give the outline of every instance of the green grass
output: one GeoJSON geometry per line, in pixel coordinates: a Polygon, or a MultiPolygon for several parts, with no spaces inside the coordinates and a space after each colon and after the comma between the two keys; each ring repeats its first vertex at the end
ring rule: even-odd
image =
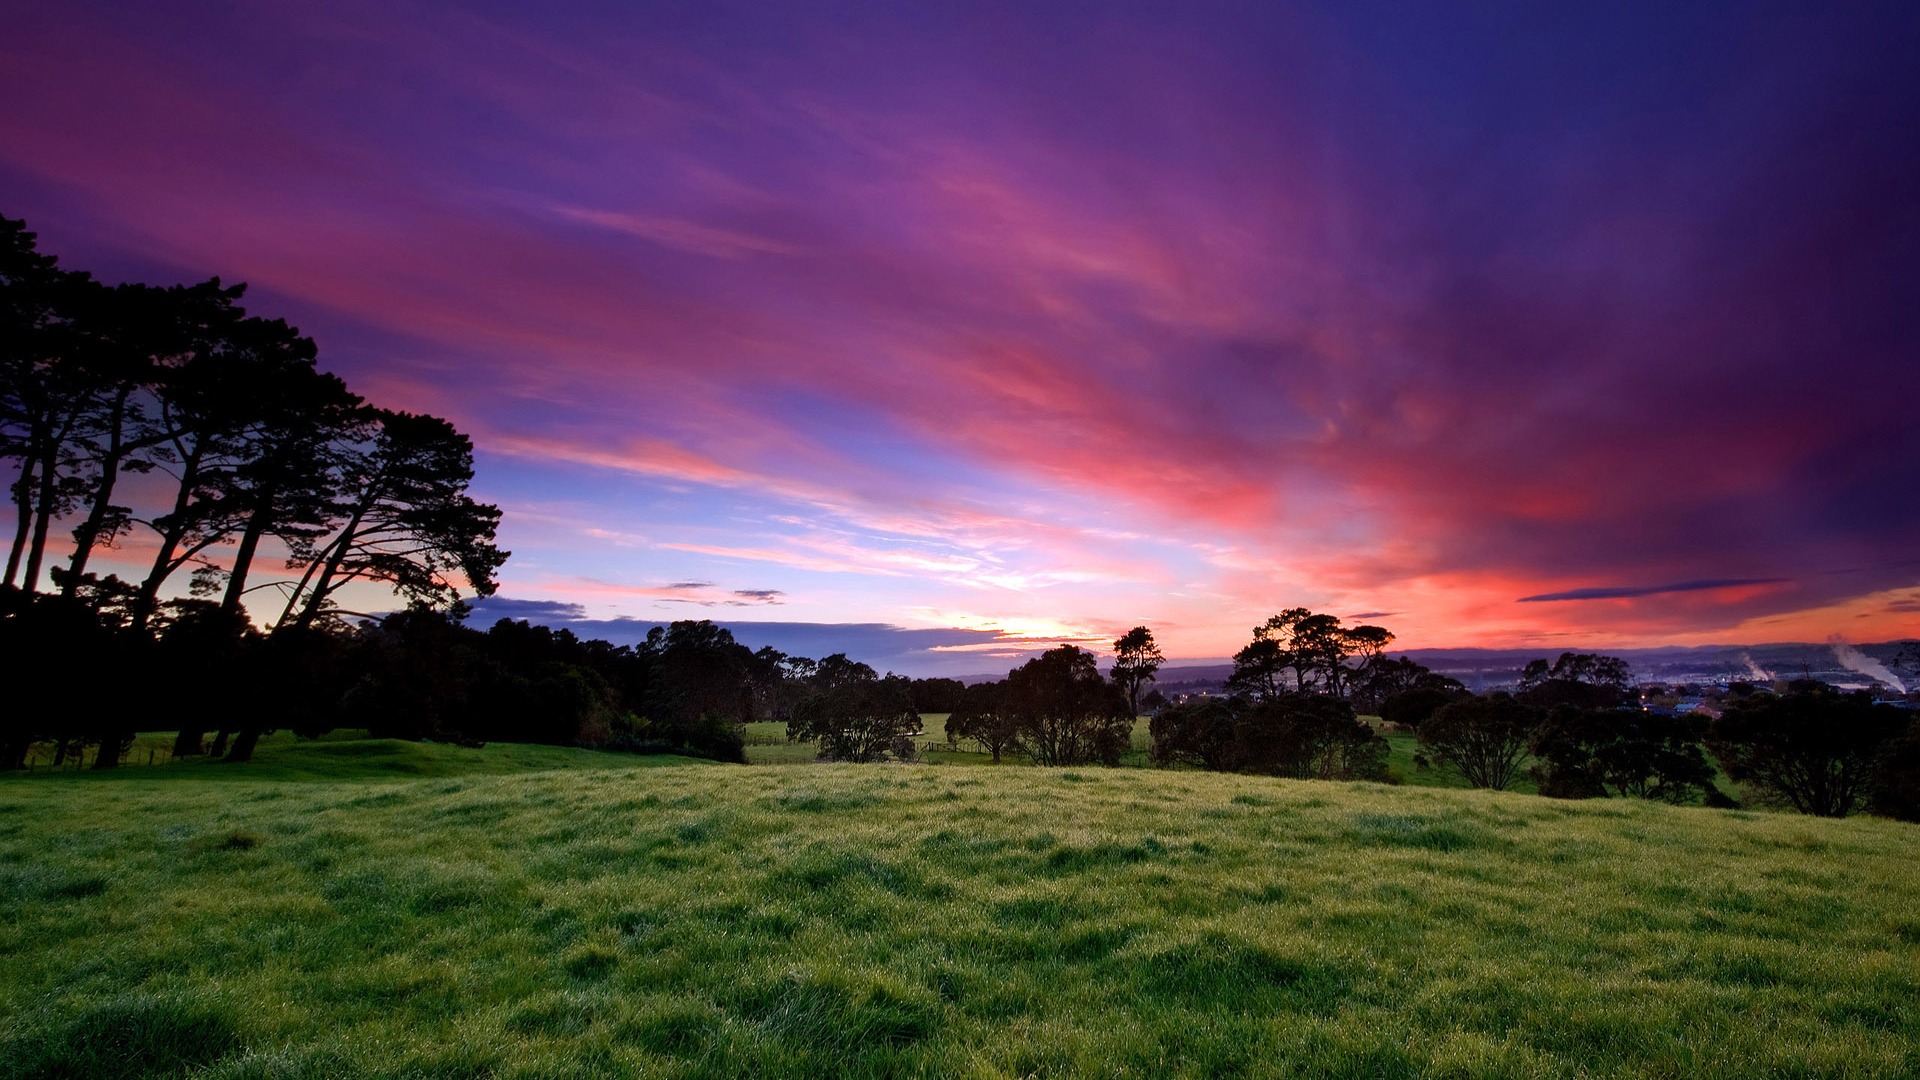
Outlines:
{"type": "Polygon", "coordinates": [[[538,748],[276,741],[250,766],[189,765],[0,780],[0,1076],[1092,1076],[1891,1077],[1920,1075],[1920,828],[1872,819],[1826,820],[1615,801],[1564,803],[1520,795],[1139,770],[901,766],[729,767],[538,748]]]}

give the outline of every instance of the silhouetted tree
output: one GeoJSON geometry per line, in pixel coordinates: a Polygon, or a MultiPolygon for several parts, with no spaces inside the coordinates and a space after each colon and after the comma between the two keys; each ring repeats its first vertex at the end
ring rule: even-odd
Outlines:
{"type": "Polygon", "coordinates": [[[1901,735],[1892,739],[1882,748],[1874,775],[1872,800],[1869,808],[1873,813],[1908,821],[1920,821],[1920,716],[1916,716],[1901,735]]]}
{"type": "Polygon", "coordinates": [[[1426,753],[1457,768],[1473,787],[1504,790],[1516,776],[1542,718],[1540,710],[1503,692],[1487,696],[1456,701],[1443,706],[1418,727],[1418,741],[1426,753]]]}
{"type": "Polygon", "coordinates": [[[1017,725],[1019,745],[1041,765],[1060,766],[1101,762],[1114,765],[1130,744],[1133,717],[1121,692],[1099,674],[1094,655],[1069,644],[1047,651],[1008,674],[1001,704],[1017,725]]]}
{"type": "MultiPolygon", "coordinates": [[[[1367,660],[1354,670],[1350,680],[1348,698],[1359,713],[1380,715],[1384,720],[1387,701],[1397,695],[1418,691],[1424,691],[1453,696],[1465,695],[1465,687],[1457,680],[1434,672],[1410,658],[1395,658],[1376,656],[1367,660]]],[[[1432,713],[1430,709],[1418,716],[1414,723],[1432,713]]]]}
{"type": "Polygon", "coordinates": [[[966,687],[960,680],[949,678],[916,678],[911,680],[911,692],[913,705],[916,711],[922,713],[950,713],[957,708],[966,687]]]}
{"type": "Polygon", "coordinates": [[[493,594],[494,574],[508,556],[493,544],[500,515],[498,508],[477,502],[465,493],[473,475],[471,442],[448,422],[435,417],[379,410],[374,413],[374,430],[360,453],[350,455],[340,486],[344,493],[338,509],[344,520],[330,536],[297,552],[295,562],[305,564],[306,573],[293,590],[279,624],[307,627],[328,608],[336,591],[354,580],[385,582],[410,602],[439,606],[459,600],[463,583],[480,597],[493,594]]]}
{"type": "Polygon", "coordinates": [[[1248,698],[1197,697],[1160,709],[1149,721],[1151,739],[1150,760],[1161,766],[1186,764],[1217,771],[1232,771],[1240,766],[1240,748],[1236,741],[1238,714],[1235,704],[1245,708],[1248,698]]]}
{"type": "Polygon", "coordinates": [[[1708,728],[1707,744],[1730,776],[1806,814],[1834,817],[1846,816],[1867,796],[1880,751],[1908,725],[1900,710],[1875,702],[1867,691],[1844,693],[1815,683],[1778,695],[1756,694],[1731,704],[1708,728]]]}
{"type": "Polygon", "coordinates": [[[1385,780],[1388,744],[1355,715],[1349,703],[1330,695],[1293,693],[1249,704],[1238,710],[1234,736],[1238,770],[1301,779],[1385,780]]]}
{"type": "Polygon", "coordinates": [[[1226,686],[1230,693],[1262,698],[1270,698],[1284,691],[1283,674],[1288,667],[1289,656],[1283,649],[1279,640],[1261,627],[1255,629],[1255,639],[1233,655],[1233,669],[1226,686]]]}
{"type": "Polygon", "coordinates": [[[101,288],[85,274],[59,270],[55,259],[37,252],[35,237],[22,222],[0,217],[0,456],[19,462],[11,491],[17,518],[4,581],[35,593],[52,521],[74,508],[83,482],[76,474],[82,463],[77,439],[98,393],[98,375],[86,362],[76,315],[91,305],[101,288]]]}
{"type": "Polygon", "coordinates": [[[1627,703],[1632,695],[1632,679],[1630,665],[1620,658],[1595,654],[1578,654],[1569,652],[1563,654],[1550,664],[1544,659],[1531,660],[1523,670],[1516,695],[1531,704],[1547,709],[1559,706],[1569,706],[1580,709],[1608,709],[1627,703]]]}
{"type": "Polygon", "coordinates": [[[1019,722],[1003,705],[1005,685],[1001,682],[988,682],[966,686],[959,701],[946,722],[946,730],[950,741],[969,739],[979,744],[997,764],[1001,762],[1003,753],[1018,746],[1019,722]]]}
{"type": "Polygon", "coordinates": [[[1415,731],[1440,708],[1452,702],[1472,697],[1456,682],[1453,689],[1434,687],[1418,687],[1399,691],[1387,697],[1380,706],[1378,715],[1385,722],[1415,731]]]}
{"type": "Polygon", "coordinates": [[[1712,786],[1714,770],[1701,745],[1707,724],[1699,717],[1663,717],[1626,709],[1585,709],[1562,705],[1552,710],[1533,738],[1530,749],[1539,762],[1531,770],[1542,795],[1566,798],[1625,795],[1683,803],[1712,786]]]}
{"type": "Polygon", "coordinates": [[[868,665],[850,660],[843,654],[833,654],[820,661],[805,695],[800,699],[788,724],[789,740],[815,741],[825,759],[841,761],[866,762],[880,760],[890,753],[899,758],[912,757],[911,735],[919,731],[920,724],[910,699],[910,679],[890,674],[883,679],[868,665]]]}
{"type": "Polygon", "coordinates": [[[1137,717],[1139,709],[1139,697],[1143,686],[1153,681],[1164,660],[1149,628],[1138,625],[1114,642],[1115,661],[1111,673],[1112,680],[1125,692],[1129,710],[1137,717]]]}

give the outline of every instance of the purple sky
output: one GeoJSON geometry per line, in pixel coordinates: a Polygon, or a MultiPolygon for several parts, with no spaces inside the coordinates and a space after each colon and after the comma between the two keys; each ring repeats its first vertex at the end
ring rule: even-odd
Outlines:
{"type": "Polygon", "coordinates": [[[1557,5],[570,4],[0,3],[0,214],[26,218],[47,251],[110,280],[244,279],[253,311],[288,317],[320,341],[323,363],[376,403],[445,414],[477,440],[480,496],[505,508],[503,612],[600,625],[689,617],[829,626],[776,631],[801,651],[900,656],[903,671],[995,671],[1018,649],[1153,626],[1171,656],[1225,656],[1269,613],[1296,605],[1384,623],[1408,646],[1590,647],[1920,635],[1920,93],[1920,4],[1557,5]]]}

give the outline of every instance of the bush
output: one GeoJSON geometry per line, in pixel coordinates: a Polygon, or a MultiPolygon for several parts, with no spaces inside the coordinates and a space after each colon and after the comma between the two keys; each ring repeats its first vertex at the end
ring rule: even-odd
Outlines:
{"type": "Polygon", "coordinates": [[[1636,710],[1555,708],[1532,740],[1531,751],[1540,761],[1531,770],[1542,795],[1564,798],[1629,795],[1683,804],[1711,785],[1714,771],[1700,744],[1706,723],[1694,717],[1657,717],[1636,710]]]}
{"type": "Polygon", "coordinates": [[[1876,767],[1870,809],[1873,813],[1908,821],[1920,821],[1920,717],[1916,717],[1901,736],[1888,742],[1883,749],[1876,767]]]}
{"type": "Polygon", "coordinates": [[[1733,779],[1753,785],[1772,801],[1785,803],[1806,814],[1841,818],[1852,811],[1869,793],[1883,750],[1909,723],[1895,707],[1874,703],[1868,692],[1843,693],[1820,684],[1800,686],[1783,695],[1756,694],[1736,702],[1709,728],[1707,744],[1733,779]]]}
{"type": "Polygon", "coordinates": [[[1456,767],[1472,786],[1504,790],[1517,775],[1520,764],[1525,759],[1542,718],[1539,710],[1506,694],[1498,693],[1489,696],[1456,701],[1441,708],[1417,730],[1420,745],[1433,757],[1456,767]]]}
{"type": "Polygon", "coordinates": [[[1161,765],[1190,764],[1217,771],[1240,771],[1307,779],[1385,779],[1388,744],[1354,715],[1351,705],[1335,697],[1313,694],[1283,694],[1268,700],[1201,698],[1164,709],[1151,720],[1152,760],[1161,765]]]}
{"type": "Polygon", "coordinates": [[[1382,721],[1414,731],[1441,707],[1468,696],[1461,691],[1427,687],[1399,691],[1387,697],[1381,705],[1379,714],[1382,721]]]}

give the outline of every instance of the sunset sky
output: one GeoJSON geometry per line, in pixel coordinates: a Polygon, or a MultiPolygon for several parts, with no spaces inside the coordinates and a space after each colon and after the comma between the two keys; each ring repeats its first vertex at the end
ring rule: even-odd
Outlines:
{"type": "Polygon", "coordinates": [[[186,3],[0,2],[0,215],[26,218],[44,250],[110,281],[246,280],[250,311],[287,317],[320,342],[322,363],[378,404],[445,415],[476,440],[479,496],[504,508],[502,596],[486,610],[604,631],[680,617],[727,621],[747,644],[853,655],[913,673],[1000,671],[1018,650],[1061,641],[1100,644],[1144,622],[1173,657],[1226,657],[1273,611],[1297,605],[1391,627],[1402,646],[1588,646],[1891,639],[1920,631],[1920,4],[1416,4],[186,3]]]}

